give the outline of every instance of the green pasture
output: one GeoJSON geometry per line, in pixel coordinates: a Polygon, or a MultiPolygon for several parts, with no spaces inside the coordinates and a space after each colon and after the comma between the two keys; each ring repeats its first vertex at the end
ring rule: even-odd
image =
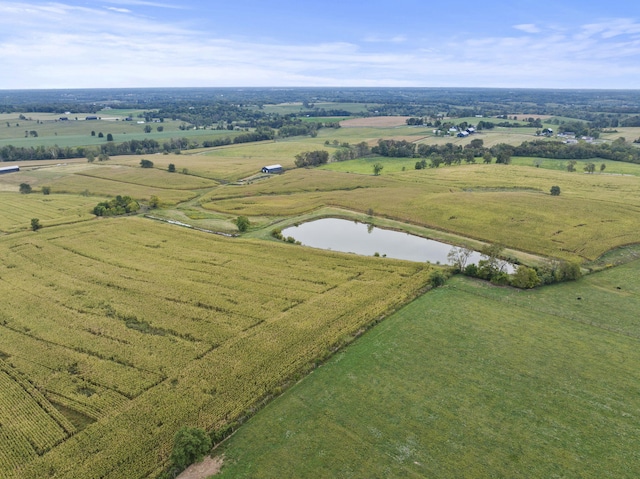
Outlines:
{"type": "MultiPolygon", "coordinates": [[[[575,173],[580,174],[585,174],[584,167],[589,163],[595,164],[596,168],[594,175],[627,175],[640,176],[640,165],[631,163],[608,160],[597,158],[582,160],[576,160],[575,173]],[[605,169],[601,172],[599,167],[604,163],[605,169]]],[[[512,165],[529,166],[562,171],[567,171],[567,167],[570,160],[529,157],[512,157],[512,165]]]]}
{"type": "MultiPolygon", "coordinates": [[[[363,113],[367,113],[367,106],[377,106],[374,104],[352,103],[320,102],[314,102],[313,104],[316,109],[326,109],[324,110],[336,109],[348,111],[354,114],[363,113]]],[[[309,108],[305,108],[301,102],[293,102],[295,103],[272,104],[267,104],[261,109],[267,113],[276,113],[282,115],[301,113],[309,110],[309,108]]]]}
{"type": "Polygon", "coordinates": [[[220,478],[339,477],[361,478],[432,477],[561,477],[636,478],[640,473],[640,456],[637,449],[640,438],[640,398],[636,392],[640,374],[639,330],[636,318],[640,300],[640,262],[596,274],[577,282],[524,292],[490,286],[462,278],[451,279],[444,288],[427,293],[386,320],[261,411],[214,453],[225,459],[220,478]]]}
{"type": "Polygon", "coordinates": [[[300,117],[301,121],[305,123],[329,123],[338,122],[352,118],[348,116],[347,117],[343,116],[337,116],[335,117],[300,117]]]}
{"type": "Polygon", "coordinates": [[[124,121],[113,119],[87,120],[82,116],[78,121],[71,119],[67,121],[43,120],[39,125],[35,120],[29,121],[17,120],[20,126],[16,127],[14,122],[9,128],[0,119],[0,146],[11,145],[18,147],[52,146],[57,145],[63,147],[92,146],[105,144],[108,133],[113,135],[115,143],[134,140],[154,139],[161,143],[172,138],[184,138],[204,140],[227,137],[234,138],[239,132],[223,130],[213,130],[197,129],[181,130],[182,121],[167,120],[162,123],[152,123],[138,124],[136,118],[132,121],[124,121]],[[149,125],[153,130],[149,133],[145,133],[144,128],[149,125]],[[33,130],[37,132],[38,136],[34,137],[27,133],[33,130]],[[163,131],[157,131],[157,127],[162,127],[163,131]],[[99,133],[103,133],[103,138],[99,138],[99,133]],[[95,136],[90,135],[93,130],[95,136]]]}

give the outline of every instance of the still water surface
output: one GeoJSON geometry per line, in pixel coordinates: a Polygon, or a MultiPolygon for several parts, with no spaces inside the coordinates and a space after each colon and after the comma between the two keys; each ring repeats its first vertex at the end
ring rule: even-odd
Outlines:
{"type": "MultiPolygon", "coordinates": [[[[348,252],[361,255],[372,256],[376,253],[392,258],[421,262],[448,264],[447,256],[452,247],[448,244],[397,231],[381,229],[364,223],[334,218],[324,218],[284,229],[282,233],[284,237],[292,237],[306,246],[342,252],[348,252]]],[[[468,263],[477,263],[482,257],[479,252],[474,252],[470,258],[468,263]]]]}

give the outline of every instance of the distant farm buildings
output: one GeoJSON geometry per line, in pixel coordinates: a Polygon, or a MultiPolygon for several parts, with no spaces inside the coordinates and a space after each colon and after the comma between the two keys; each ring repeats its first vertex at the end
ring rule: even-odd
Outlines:
{"type": "Polygon", "coordinates": [[[262,173],[273,174],[283,173],[283,168],[280,164],[277,164],[273,165],[265,166],[261,169],[262,173]]]}
{"type": "Polygon", "coordinates": [[[87,116],[86,115],[85,120],[98,120],[98,117],[96,116],[87,116]]]}
{"type": "Polygon", "coordinates": [[[18,172],[20,171],[20,167],[18,166],[10,166],[8,167],[0,167],[0,174],[10,173],[14,172],[18,172]]]}

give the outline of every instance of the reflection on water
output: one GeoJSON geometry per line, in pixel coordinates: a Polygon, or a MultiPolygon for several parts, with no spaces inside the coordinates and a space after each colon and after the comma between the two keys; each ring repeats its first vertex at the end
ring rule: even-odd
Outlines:
{"type": "MultiPolygon", "coordinates": [[[[381,229],[369,224],[334,218],[324,218],[284,229],[282,233],[284,237],[291,236],[304,245],[322,249],[353,253],[361,255],[372,256],[377,253],[381,256],[412,261],[445,264],[449,263],[447,256],[453,247],[448,244],[397,231],[381,229]]],[[[470,257],[468,263],[476,263],[483,258],[478,252],[473,252],[470,257]]],[[[512,272],[514,268],[508,268],[508,272],[512,272]]]]}

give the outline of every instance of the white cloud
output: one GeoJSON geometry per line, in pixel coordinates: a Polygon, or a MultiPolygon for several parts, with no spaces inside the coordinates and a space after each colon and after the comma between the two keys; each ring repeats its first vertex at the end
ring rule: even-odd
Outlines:
{"type": "Polygon", "coordinates": [[[121,13],[131,13],[131,10],[123,8],[111,7],[106,7],[107,9],[108,10],[121,13]]]}
{"type": "Polygon", "coordinates": [[[133,6],[154,7],[158,8],[179,9],[186,9],[186,7],[182,5],[178,4],[173,4],[157,2],[142,0],[105,0],[106,3],[108,3],[120,5],[133,6]]]}
{"type": "Polygon", "coordinates": [[[517,24],[519,25],[514,25],[513,28],[520,30],[524,32],[533,34],[535,33],[539,33],[541,30],[534,24],[517,24]]]}
{"type": "Polygon", "coordinates": [[[5,74],[0,76],[0,88],[144,87],[163,86],[470,86],[610,88],[635,88],[640,71],[640,25],[630,20],[620,19],[586,25],[574,29],[540,28],[530,23],[514,26],[519,30],[539,35],[515,35],[506,37],[476,36],[472,39],[424,44],[418,41],[408,42],[404,35],[370,36],[361,44],[338,41],[313,44],[219,38],[209,33],[191,29],[187,25],[160,21],[137,15],[125,7],[156,3],[136,0],[111,0],[104,3],[121,6],[88,8],[57,3],[4,2],[0,1],[0,63],[5,74]]]}

